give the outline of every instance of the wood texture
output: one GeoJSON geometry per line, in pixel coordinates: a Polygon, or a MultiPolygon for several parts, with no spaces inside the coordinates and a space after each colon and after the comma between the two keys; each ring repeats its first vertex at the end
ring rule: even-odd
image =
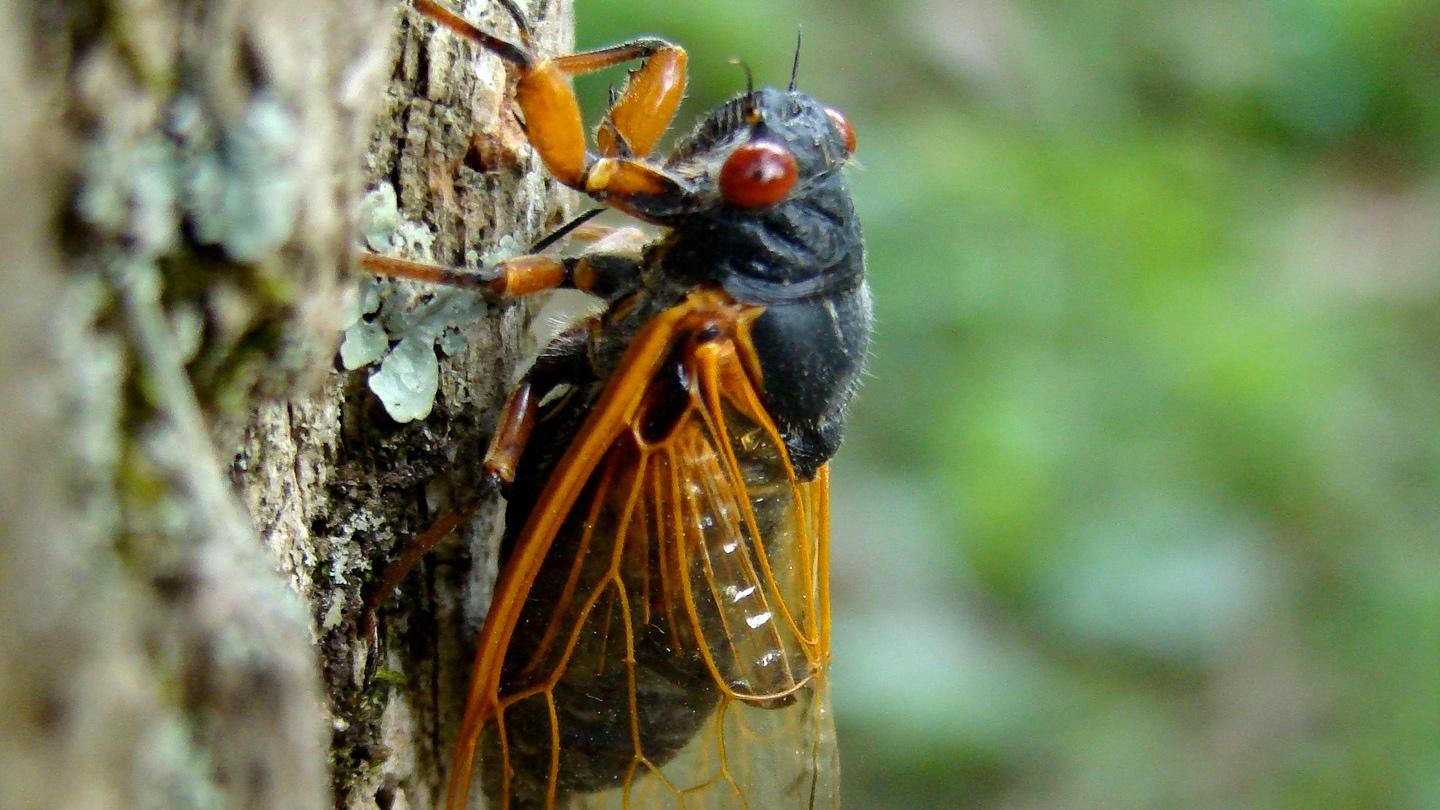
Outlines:
{"type": "MultiPolygon", "coordinates": [[[[473,262],[503,235],[522,245],[563,219],[567,208],[526,146],[506,100],[507,73],[499,62],[382,0],[111,0],[5,4],[0,21],[0,169],[8,199],[0,212],[7,267],[0,277],[0,603],[1,806],[8,808],[430,808],[436,803],[474,631],[484,613],[496,539],[493,505],[411,578],[384,617],[387,643],[378,678],[366,684],[356,622],[363,585],[398,542],[422,530],[477,468],[496,411],[526,344],[527,307],[497,309],[442,340],[437,401],[428,419],[396,424],[365,384],[374,367],[342,371],[335,350],[359,283],[352,270],[363,191],[386,182],[398,191],[399,245],[448,263],[473,262]]],[[[541,48],[569,47],[569,3],[529,4],[541,48]]],[[[384,307],[422,307],[429,290],[386,283],[384,307]]],[[[461,6],[476,23],[511,30],[483,1],[461,6]]]]}

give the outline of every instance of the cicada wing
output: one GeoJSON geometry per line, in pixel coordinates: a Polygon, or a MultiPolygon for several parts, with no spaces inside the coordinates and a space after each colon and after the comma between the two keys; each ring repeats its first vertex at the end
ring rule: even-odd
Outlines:
{"type": "Polygon", "coordinates": [[[733,699],[724,699],[712,723],[725,767],[725,782],[687,795],[683,807],[716,810],[727,808],[838,808],[838,759],[827,686],[822,675],[795,692],[792,701],[783,707],[766,707],[733,699]]]}
{"type": "MultiPolygon", "coordinates": [[[[826,566],[825,479],[797,483],[780,439],[743,370],[733,339],[665,355],[685,365],[683,402],[658,434],[642,408],[607,408],[603,400],[578,441],[605,438],[605,445],[566,452],[514,552],[530,570],[501,581],[510,626],[486,629],[466,726],[480,728],[485,790],[493,807],[770,808],[834,806],[835,748],[824,675],[829,653],[826,566]],[[615,413],[626,415],[627,424],[613,425],[615,413]]],[[[659,386],[665,375],[656,365],[646,386],[659,386]]]]}
{"type": "MultiPolygon", "coordinates": [[[[672,698],[668,732],[684,727],[691,735],[677,751],[672,736],[635,750],[630,770],[614,789],[575,796],[571,806],[585,808],[813,808],[838,806],[838,760],[826,679],[828,659],[828,494],[826,470],[812,483],[795,482],[778,436],[761,410],[746,415],[746,392],[721,392],[702,372],[696,399],[667,441],[644,451],[640,489],[649,503],[633,535],[652,548],[651,573],[635,577],[636,584],[652,583],[651,628],[635,627],[634,636],[658,634],[678,643],[672,663],[688,673],[690,693],[672,698]]],[[[643,693],[632,694],[638,726],[655,734],[656,711],[646,716],[643,693]]]]}
{"type": "Polygon", "coordinates": [[[828,469],[812,482],[796,482],[780,437],[739,368],[720,362],[695,367],[698,391],[692,419],[674,433],[662,465],[674,470],[676,532],[685,606],[719,697],[718,709],[686,748],[659,770],[664,779],[636,782],[627,807],[738,808],[809,808],[838,806],[838,760],[826,679],[829,654],[828,573],[828,469]]]}
{"type": "Polygon", "coordinates": [[[713,361],[696,363],[699,405],[695,409],[696,416],[675,439],[674,457],[683,489],[679,506],[686,534],[680,544],[687,601],[711,672],[726,695],[753,703],[781,702],[819,673],[829,649],[821,640],[819,548],[808,501],[795,477],[783,443],[738,364],[724,364],[722,354],[713,361]]]}

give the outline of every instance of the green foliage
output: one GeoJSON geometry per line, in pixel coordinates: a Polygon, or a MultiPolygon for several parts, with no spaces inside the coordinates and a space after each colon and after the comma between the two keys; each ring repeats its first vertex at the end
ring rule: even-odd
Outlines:
{"type": "Polygon", "coordinates": [[[806,26],[800,85],[848,114],[861,143],[852,182],[867,232],[879,320],[870,379],[837,467],[835,705],[842,732],[847,807],[1440,807],[1440,794],[1440,170],[1440,6],[1408,0],[1067,4],[1005,1],[979,4],[822,2],[578,3],[582,45],[653,32],[689,46],[696,110],[744,86],[729,57],[748,59],[760,82],[784,83],[797,22],[806,26]]]}

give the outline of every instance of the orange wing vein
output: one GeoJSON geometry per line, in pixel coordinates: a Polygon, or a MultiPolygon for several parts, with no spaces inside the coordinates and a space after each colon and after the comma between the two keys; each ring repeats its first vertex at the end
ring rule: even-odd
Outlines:
{"type": "Polygon", "coordinates": [[[756,315],[715,292],[701,291],[649,323],[639,334],[545,487],[501,575],[479,645],[448,794],[450,810],[465,808],[474,755],[481,751],[484,790],[493,808],[811,808],[837,805],[837,763],[826,681],[829,652],[827,471],[808,483],[796,480],[784,444],[760,401],[744,323],[756,315]],[[657,429],[656,404],[674,363],[683,367],[680,407],[669,407],[657,429]]]}

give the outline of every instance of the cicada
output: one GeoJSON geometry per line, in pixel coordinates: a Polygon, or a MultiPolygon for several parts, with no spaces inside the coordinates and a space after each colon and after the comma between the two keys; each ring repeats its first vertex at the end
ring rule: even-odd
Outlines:
{"type": "MultiPolygon", "coordinates": [[[[415,0],[418,12],[507,59],[518,72],[517,101],[529,141],[555,179],[662,231],[652,239],[636,228],[589,228],[590,246],[574,257],[529,254],[470,272],[372,255],[362,262],[372,272],[471,287],[501,298],[567,286],[602,299],[604,310],[564,331],[549,344],[510,395],[485,461],[486,476],[508,499],[501,571],[476,654],[446,801],[451,810],[465,808],[477,754],[491,807],[808,808],[838,804],[838,761],[826,685],[830,654],[828,475],[861,374],[872,321],[862,237],[844,176],[856,139],[847,119],[794,87],[750,89],[712,111],[664,157],[652,155],[685,90],[687,52],[667,40],[649,38],[565,56],[535,54],[522,13],[503,1],[518,28],[518,43],[487,33],[432,0],[415,0]],[[574,75],[637,61],[588,145],[571,80],[574,75]]],[[[473,503],[430,531],[384,577],[376,593],[388,593],[422,551],[478,505],[473,503]]]]}

